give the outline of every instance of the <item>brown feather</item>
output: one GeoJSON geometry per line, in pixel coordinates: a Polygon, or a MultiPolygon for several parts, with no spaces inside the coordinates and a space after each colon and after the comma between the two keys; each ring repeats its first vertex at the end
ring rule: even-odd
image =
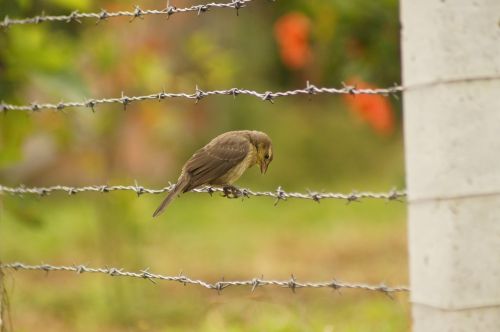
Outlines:
{"type": "Polygon", "coordinates": [[[188,176],[181,176],[173,189],[162,202],[158,208],[155,211],[152,216],[155,217],[162,213],[168,205],[175,197],[181,193],[186,192],[184,191],[185,187],[190,183],[188,176]]]}
{"type": "Polygon", "coordinates": [[[187,162],[183,169],[183,172],[190,175],[191,180],[184,192],[188,191],[202,185],[212,183],[221,177],[245,159],[249,150],[250,143],[247,137],[235,134],[234,135],[220,136],[215,139],[194,154],[187,162]]]}

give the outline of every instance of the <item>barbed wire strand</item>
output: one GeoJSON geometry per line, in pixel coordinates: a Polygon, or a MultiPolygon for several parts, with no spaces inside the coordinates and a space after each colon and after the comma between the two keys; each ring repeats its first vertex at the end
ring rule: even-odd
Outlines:
{"type": "Polygon", "coordinates": [[[114,98],[92,99],[80,102],[60,102],[56,104],[50,103],[38,103],[34,102],[28,105],[16,105],[0,102],[0,112],[15,111],[30,111],[34,112],[52,109],[52,110],[61,111],[68,108],[76,108],[83,107],[95,111],[95,106],[103,104],[111,104],[115,103],[123,105],[124,109],[132,102],[151,100],[156,100],[160,101],[169,98],[182,98],[194,100],[197,103],[202,99],[209,96],[220,95],[227,95],[235,97],[242,95],[246,95],[255,97],[265,101],[273,102],[276,98],[300,95],[332,94],[357,95],[362,94],[392,96],[397,97],[398,93],[403,91],[404,87],[396,85],[388,88],[364,89],[359,89],[355,86],[343,84],[343,88],[316,87],[308,82],[305,88],[293,90],[272,92],[273,91],[259,92],[253,90],[234,88],[223,90],[202,91],[196,86],[195,92],[191,93],[172,93],[164,91],[152,94],[139,96],[126,96],[122,93],[122,97],[114,98]]]}
{"type": "Polygon", "coordinates": [[[117,17],[131,17],[130,22],[138,18],[142,19],[148,15],[163,15],[169,18],[173,15],[179,13],[186,13],[193,12],[198,15],[205,13],[214,8],[220,8],[235,9],[238,16],[240,9],[245,7],[254,0],[233,0],[226,3],[210,3],[195,5],[188,7],[180,8],[173,6],[168,1],[166,8],[160,10],[152,9],[141,9],[140,6],[135,6],[133,11],[125,11],[109,12],[103,9],[97,13],[87,12],[89,13],[81,13],[76,10],[66,15],[47,15],[43,14],[28,18],[12,19],[7,16],[0,23],[0,28],[7,28],[13,25],[38,24],[45,22],[62,22],[66,23],[75,22],[81,23],[81,19],[95,19],[97,24],[104,20],[117,17]]]}
{"type": "Polygon", "coordinates": [[[138,272],[129,272],[119,268],[106,267],[104,268],[94,268],[83,265],[63,266],[55,266],[47,264],[36,265],[32,265],[16,262],[10,263],[0,264],[0,269],[9,269],[17,271],[22,270],[36,270],[48,272],[59,271],[75,272],[79,275],[83,273],[98,273],[112,276],[127,277],[145,279],[152,281],[159,280],[175,282],[181,283],[185,285],[195,285],[220,292],[226,288],[232,286],[249,286],[253,292],[257,287],[273,286],[277,287],[288,288],[295,292],[296,289],[305,288],[331,288],[335,290],[346,289],[357,289],[369,291],[380,292],[388,295],[399,292],[409,292],[409,288],[405,286],[390,287],[384,284],[376,285],[372,285],[360,283],[350,283],[334,280],[315,282],[300,282],[292,275],[290,279],[286,280],[269,280],[262,277],[249,280],[223,280],[212,283],[198,279],[192,279],[182,274],[175,276],[169,276],[151,273],[147,268],[138,272]]]}
{"type": "MultiPolygon", "coordinates": [[[[309,191],[305,193],[293,192],[285,192],[280,185],[275,191],[254,191],[244,188],[239,188],[240,196],[248,198],[252,196],[261,197],[268,197],[276,199],[275,204],[282,200],[295,199],[304,199],[319,202],[324,199],[333,199],[344,200],[348,202],[358,202],[364,199],[380,199],[390,201],[401,201],[401,199],[406,197],[406,192],[393,189],[388,192],[357,192],[345,193],[319,192],[309,191]]],[[[112,186],[104,185],[100,185],[77,187],[58,185],[47,187],[26,187],[22,186],[16,187],[9,187],[0,185],[0,193],[22,196],[26,194],[33,194],[41,196],[45,196],[55,192],[64,192],[70,195],[85,192],[91,192],[108,193],[114,191],[130,191],[134,192],[139,196],[143,194],[157,194],[169,192],[174,188],[174,184],[158,189],[152,189],[141,186],[136,183],[135,185],[116,185],[112,186]]],[[[207,193],[211,195],[216,192],[223,192],[223,188],[217,187],[205,186],[192,190],[192,192],[201,193],[207,193]]]]}

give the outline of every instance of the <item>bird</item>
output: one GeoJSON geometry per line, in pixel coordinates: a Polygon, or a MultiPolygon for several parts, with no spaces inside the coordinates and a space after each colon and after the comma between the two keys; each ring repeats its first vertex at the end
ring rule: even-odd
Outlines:
{"type": "Polygon", "coordinates": [[[195,152],[182,168],[181,173],[174,187],[153,214],[153,217],[160,215],[176,196],[201,186],[206,185],[211,185],[223,187],[224,196],[231,198],[235,198],[241,196],[241,191],[233,185],[247,169],[255,165],[259,165],[261,173],[265,174],[269,165],[273,159],[273,151],[272,142],[269,136],[264,132],[252,130],[241,130],[237,131],[231,131],[223,133],[213,139],[203,147],[195,152]]]}

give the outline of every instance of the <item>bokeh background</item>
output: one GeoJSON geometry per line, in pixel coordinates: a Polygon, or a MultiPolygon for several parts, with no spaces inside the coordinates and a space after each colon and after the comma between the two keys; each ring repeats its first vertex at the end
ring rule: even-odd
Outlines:
{"type": "MultiPolygon", "coordinates": [[[[238,17],[233,10],[212,10],[204,14],[176,14],[170,18],[149,16],[142,19],[117,18],[97,24],[93,21],[14,26],[0,33],[0,100],[11,103],[78,101],[94,98],[150,94],[162,91],[187,92],[238,87],[261,91],[303,88],[307,80],[318,86],[341,87],[341,81],[361,87],[386,87],[400,81],[398,0],[260,1],[241,9],[238,17]]],[[[352,282],[407,284],[405,204],[379,201],[347,204],[336,201],[285,201],[275,206],[272,198],[229,199],[189,193],[176,200],[158,221],[149,217],[163,197],[122,192],[106,194],[86,193],[70,196],[58,193],[45,197],[0,195],[0,259],[5,262],[103,265],[134,270],[149,267],[152,272],[184,275],[207,280],[264,278],[287,279],[292,272],[300,281],[335,279],[352,282]]],[[[273,104],[250,97],[214,96],[198,102],[171,99],[130,104],[125,112],[120,104],[97,106],[95,114],[87,109],[69,109],[62,112],[11,112],[0,115],[0,182],[12,186],[134,184],[158,188],[176,180],[181,166],[192,152],[223,131],[251,128],[267,132],[273,138],[275,159],[264,177],[255,168],[248,171],[237,184],[257,190],[274,190],[281,185],[286,191],[382,191],[404,187],[400,100],[378,96],[344,96],[318,95],[281,98],[273,104]]],[[[263,288],[251,293],[248,289],[230,288],[221,293],[177,284],[64,273],[7,272],[4,282],[9,295],[11,329],[18,331],[48,330],[53,331],[403,331],[409,328],[408,295],[397,295],[394,299],[362,291],[300,290],[294,295],[288,289],[263,288]]],[[[72,11],[133,10],[133,6],[161,9],[167,5],[164,1],[22,0],[0,0],[0,17],[23,17],[41,14],[65,14],[72,11]]],[[[176,0],[170,3],[180,8],[201,2],[176,0]]]]}

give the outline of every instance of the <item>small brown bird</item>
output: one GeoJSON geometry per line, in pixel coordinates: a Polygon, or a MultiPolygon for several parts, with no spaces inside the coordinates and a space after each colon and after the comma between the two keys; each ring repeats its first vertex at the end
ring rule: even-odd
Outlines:
{"type": "Polygon", "coordinates": [[[216,137],[201,149],[195,152],[191,158],[184,165],[178,180],[173,189],[154,212],[153,217],[158,216],[178,194],[184,193],[203,185],[211,185],[222,186],[226,197],[239,197],[240,191],[232,185],[249,168],[257,164],[260,166],[261,173],[265,173],[270,163],[273,159],[273,152],[271,140],[267,134],[257,131],[241,130],[243,131],[232,131],[224,133],[216,137]]]}

